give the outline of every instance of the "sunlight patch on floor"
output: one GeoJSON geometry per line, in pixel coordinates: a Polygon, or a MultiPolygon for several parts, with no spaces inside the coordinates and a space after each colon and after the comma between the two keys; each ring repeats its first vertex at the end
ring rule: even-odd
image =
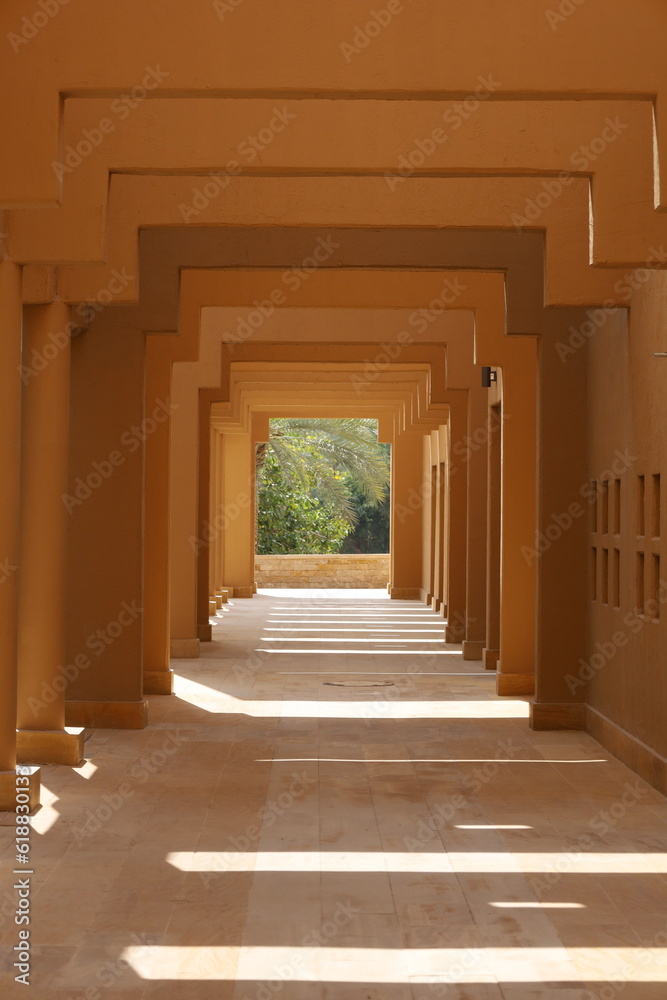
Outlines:
{"type": "Polygon", "coordinates": [[[206,980],[269,981],[372,983],[380,984],[413,982],[416,976],[440,976],[442,982],[554,983],[603,982],[627,982],[629,969],[633,980],[645,982],[667,982],[667,966],[662,951],[628,947],[610,948],[584,948],[538,947],[530,949],[501,947],[410,949],[323,947],[235,947],[140,946],[125,948],[121,957],[145,980],[206,980]]]}
{"type": "Polygon", "coordinates": [[[561,871],[580,874],[667,873],[667,854],[623,854],[583,852],[576,854],[497,851],[484,852],[479,850],[467,852],[445,851],[444,846],[441,852],[331,852],[325,851],[285,852],[172,852],[167,855],[167,862],[182,871],[347,872],[373,872],[446,874],[465,873],[494,874],[507,872],[541,874],[561,871]]]}

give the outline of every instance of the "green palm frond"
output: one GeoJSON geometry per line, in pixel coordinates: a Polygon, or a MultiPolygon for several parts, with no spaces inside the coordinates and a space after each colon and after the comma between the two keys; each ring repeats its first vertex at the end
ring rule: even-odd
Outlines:
{"type": "Polygon", "coordinates": [[[336,513],[353,525],[356,519],[350,488],[350,481],[354,482],[371,504],[378,505],[384,501],[390,474],[389,458],[386,449],[378,445],[375,420],[364,418],[320,419],[316,418],[278,418],[271,421],[270,439],[260,454],[258,448],[257,471],[260,482],[266,455],[272,453],[290,484],[309,491],[332,505],[336,513]]]}

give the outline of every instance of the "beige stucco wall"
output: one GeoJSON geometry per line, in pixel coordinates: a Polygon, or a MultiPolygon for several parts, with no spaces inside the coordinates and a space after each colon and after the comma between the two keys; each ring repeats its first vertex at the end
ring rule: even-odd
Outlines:
{"type": "Polygon", "coordinates": [[[255,579],[258,587],[307,588],[385,588],[389,579],[390,569],[390,554],[335,554],[331,555],[262,555],[255,558],[255,579]]]}

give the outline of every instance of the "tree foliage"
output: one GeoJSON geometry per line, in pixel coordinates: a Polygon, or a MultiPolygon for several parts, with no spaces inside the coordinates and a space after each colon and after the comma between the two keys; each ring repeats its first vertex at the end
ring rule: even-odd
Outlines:
{"type": "MultiPolygon", "coordinates": [[[[296,418],[279,418],[271,421],[270,440],[257,448],[257,492],[258,502],[257,525],[258,553],[319,553],[339,551],[346,537],[359,525],[360,532],[356,545],[363,545],[363,538],[371,534],[372,510],[386,508],[390,470],[388,446],[377,443],[375,420],[346,418],[336,419],[296,418]]],[[[364,549],[353,546],[349,551],[379,551],[383,549],[364,549]]]]}
{"type": "Polygon", "coordinates": [[[353,528],[343,541],[340,552],[347,553],[388,553],[390,541],[390,525],[389,494],[388,487],[385,493],[385,497],[380,504],[373,504],[368,500],[353,482],[351,486],[353,501],[357,515],[356,521],[353,528]]]}
{"type": "Polygon", "coordinates": [[[262,554],[284,554],[288,553],[313,554],[338,552],[350,529],[349,521],[338,514],[332,503],[318,496],[313,479],[295,482],[288,479],[275,455],[269,454],[264,460],[261,485],[258,491],[257,536],[257,553],[262,554]]]}

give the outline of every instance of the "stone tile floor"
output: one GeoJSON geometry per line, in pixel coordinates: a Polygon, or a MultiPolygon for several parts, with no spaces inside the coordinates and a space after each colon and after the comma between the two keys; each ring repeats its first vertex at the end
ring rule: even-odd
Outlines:
{"type": "Polygon", "coordinates": [[[150,697],[150,725],[144,732],[95,731],[87,743],[88,762],[80,769],[43,768],[44,806],[34,817],[31,992],[13,983],[13,817],[4,816],[0,828],[0,976],[1,996],[85,1000],[154,998],[209,1000],[667,1000],[667,801],[583,733],[531,733],[526,699],[497,699],[494,676],[461,658],[460,647],[443,645],[443,620],[417,602],[390,601],[382,591],[263,591],[252,600],[234,601],[217,614],[213,643],[202,646],[202,659],[173,662],[178,674],[175,697],[150,697]]]}

